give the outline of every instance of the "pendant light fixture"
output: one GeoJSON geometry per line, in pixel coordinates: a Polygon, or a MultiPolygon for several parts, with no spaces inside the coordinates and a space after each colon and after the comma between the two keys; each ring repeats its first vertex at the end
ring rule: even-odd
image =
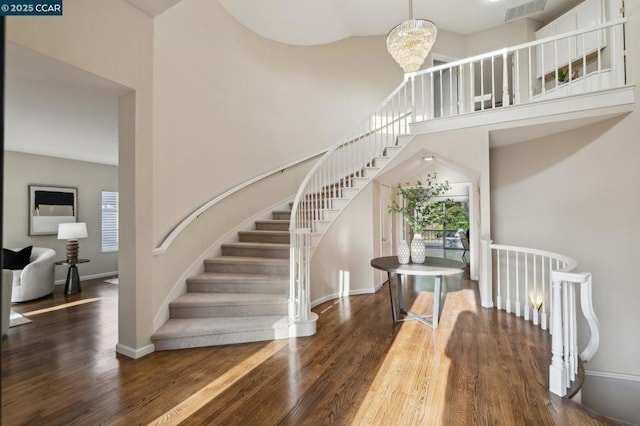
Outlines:
{"type": "Polygon", "coordinates": [[[419,70],[435,42],[437,34],[437,29],[434,23],[428,20],[422,19],[413,19],[413,1],[409,0],[409,20],[403,22],[392,29],[387,36],[387,49],[394,59],[402,68],[405,73],[412,72],[419,70]]]}

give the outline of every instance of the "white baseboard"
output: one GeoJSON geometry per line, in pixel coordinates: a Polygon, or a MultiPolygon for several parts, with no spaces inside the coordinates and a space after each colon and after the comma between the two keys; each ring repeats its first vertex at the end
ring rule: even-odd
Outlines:
{"type": "Polygon", "coordinates": [[[133,359],[138,359],[149,354],[153,353],[155,350],[155,345],[151,344],[141,347],[143,348],[134,349],[125,345],[118,343],[116,346],[116,352],[133,359]]]}
{"type": "MultiPolygon", "coordinates": [[[[95,279],[109,277],[113,276],[118,275],[118,271],[113,271],[115,272],[98,273],[100,274],[85,275],[81,276],[80,279],[82,281],[95,279]]],[[[57,280],[53,283],[56,285],[61,285],[66,283],[66,279],[60,279],[62,280],[57,280]]]]}
{"type": "Polygon", "coordinates": [[[312,308],[317,306],[328,301],[344,297],[367,294],[373,294],[378,290],[374,288],[368,289],[362,289],[352,290],[345,294],[341,294],[337,292],[321,297],[311,302],[311,306],[312,308]]]}
{"type": "Polygon", "coordinates": [[[618,380],[625,380],[629,381],[640,382],[640,376],[627,374],[614,373],[606,372],[591,370],[585,370],[585,375],[590,376],[600,377],[618,380]]]}
{"type": "Polygon", "coordinates": [[[614,373],[601,371],[585,370],[585,382],[581,390],[583,405],[613,420],[622,425],[640,425],[640,412],[637,408],[640,400],[640,376],[636,375],[621,373],[614,373]]]}

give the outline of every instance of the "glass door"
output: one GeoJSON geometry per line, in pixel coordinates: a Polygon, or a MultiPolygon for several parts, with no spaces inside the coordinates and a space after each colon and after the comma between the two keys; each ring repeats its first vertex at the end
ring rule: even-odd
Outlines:
{"type": "Polygon", "coordinates": [[[453,200],[432,201],[441,209],[442,213],[438,221],[429,225],[423,236],[427,247],[449,249],[463,249],[459,234],[460,231],[468,232],[469,226],[469,203],[468,196],[457,197],[453,200]]]}

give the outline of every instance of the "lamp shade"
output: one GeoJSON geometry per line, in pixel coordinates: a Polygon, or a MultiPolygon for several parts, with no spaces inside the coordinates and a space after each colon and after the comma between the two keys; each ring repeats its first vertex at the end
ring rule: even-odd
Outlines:
{"type": "Polygon", "coordinates": [[[88,237],[86,223],[61,223],[58,227],[58,239],[69,240],[75,240],[88,237]]]}

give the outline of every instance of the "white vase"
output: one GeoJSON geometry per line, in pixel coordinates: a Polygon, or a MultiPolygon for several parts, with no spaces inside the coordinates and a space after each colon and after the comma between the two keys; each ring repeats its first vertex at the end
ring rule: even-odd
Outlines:
{"type": "Polygon", "coordinates": [[[412,240],[411,245],[411,262],[420,264],[424,263],[426,256],[426,251],[424,241],[421,234],[415,234],[412,240]]]}
{"type": "Polygon", "coordinates": [[[398,262],[401,264],[408,264],[410,261],[410,249],[408,244],[406,240],[403,239],[399,244],[398,247],[397,252],[398,262]]]}

